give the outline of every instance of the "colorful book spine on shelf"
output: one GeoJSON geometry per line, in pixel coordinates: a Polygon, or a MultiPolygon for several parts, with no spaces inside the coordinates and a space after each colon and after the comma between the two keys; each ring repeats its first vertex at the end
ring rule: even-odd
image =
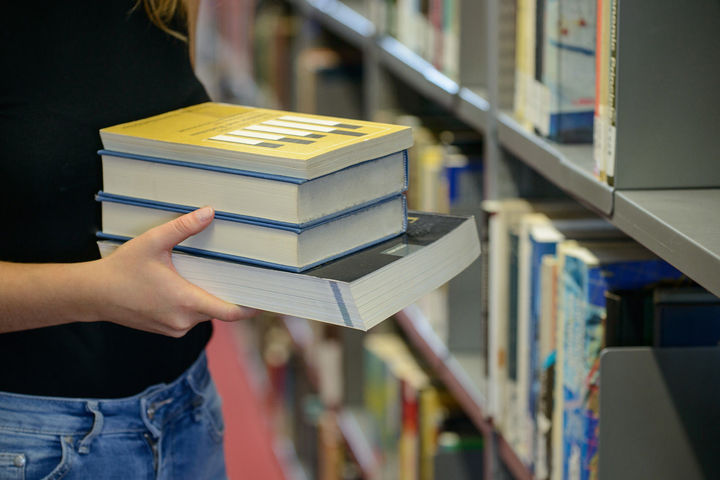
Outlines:
{"type": "Polygon", "coordinates": [[[608,49],[607,86],[607,118],[603,126],[607,132],[604,145],[605,156],[604,161],[606,182],[611,186],[614,186],[615,176],[616,148],[616,101],[617,97],[616,93],[617,81],[617,45],[618,27],[617,23],[618,15],[618,0],[607,0],[610,4],[609,19],[609,26],[607,38],[604,37],[604,41],[603,46],[608,49]]]}
{"type": "Polygon", "coordinates": [[[653,256],[634,243],[579,244],[575,242],[564,242],[558,248],[561,266],[560,325],[558,339],[558,366],[562,371],[556,390],[556,402],[561,395],[559,408],[561,413],[561,468],[562,478],[583,479],[597,478],[598,429],[599,413],[597,399],[599,355],[603,347],[604,331],[603,319],[606,314],[605,291],[616,289],[635,289],[661,281],[681,278],[682,274],[666,262],[653,256]]]}
{"type": "Polygon", "coordinates": [[[383,471],[387,478],[416,478],[429,479],[434,478],[432,472],[432,459],[437,447],[437,435],[448,410],[449,400],[446,393],[438,389],[417,362],[401,338],[392,333],[378,333],[368,335],[365,342],[365,405],[377,428],[373,441],[383,464],[383,471]]]}
{"type": "Polygon", "coordinates": [[[541,361],[539,377],[539,391],[536,418],[536,440],[534,444],[534,473],[538,480],[549,480],[552,469],[552,445],[555,374],[556,368],[556,325],[558,305],[558,263],[556,255],[544,255],[541,261],[540,287],[541,293],[541,314],[539,348],[541,361]]]}
{"type": "Polygon", "coordinates": [[[541,229],[541,225],[534,227],[529,224],[522,240],[521,252],[526,264],[525,270],[526,296],[520,318],[525,318],[526,328],[527,333],[520,339],[526,346],[526,353],[523,362],[520,391],[522,408],[521,412],[523,453],[527,460],[527,465],[534,465],[536,448],[535,441],[537,437],[537,416],[541,386],[541,365],[550,354],[549,345],[541,345],[541,330],[542,287],[541,283],[542,263],[543,258],[547,256],[554,256],[558,242],[562,240],[562,235],[551,229],[541,229]],[[547,236],[545,230],[549,230],[547,236]]]}
{"type": "Polygon", "coordinates": [[[603,183],[607,181],[607,171],[606,164],[608,133],[608,87],[609,79],[608,74],[609,54],[610,8],[611,0],[597,0],[596,10],[597,14],[596,30],[595,81],[595,104],[593,134],[593,156],[595,164],[595,173],[603,183]]]}
{"type": "Polygon", "coordinates": [[[542,88],[541,93],[542,111],[539,117],[540,123],[535,125],[540,132],[552,140],[565,143],[591,143],[593,139],[593,126],[595,95],[595,73],[596,0],[571,1],[567,0],[545,0],[542,7],[544,20],[542,32],[541,76],[542,88]]]}
{"type": "Polygon", "coordinates": [[[519,122],[528,129],[532,128],[534,115],[532,111],[531,92],[532,82],[534,77],[535,59],[534,49],[535,43],[535,10],[536,0],[518,0],[517,5],[516,28],[516,51],[514,113],[519,122]]]}

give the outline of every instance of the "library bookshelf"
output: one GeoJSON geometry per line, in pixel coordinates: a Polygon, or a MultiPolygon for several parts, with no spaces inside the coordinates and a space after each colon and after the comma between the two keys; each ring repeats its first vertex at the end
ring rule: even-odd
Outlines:
{"type": "MultiPolygon", "coordinates": [[[[547,191],[558,192],[604,219],[672,265],[713,294],[720,297],[720,222],[716,221],[720,207],[720,182],[674,185],[662,176],[636,179],[629,174],[613,187],[598,179],[594,174],[593,145],[570,145],[553,142],[525,128],[514,116],[512,101],[516,1],[497,0],[465,1],[460,3],[458,60],[451,74],[422,57],[409,46],[377,25],[373,18],[373,0],[284,0],[283,4],[299,16],[302,23],[329,33],[359,53],[362,61],[361,91],[363,116],[370,118],[393,103],[394,90],[387,88],[388,78],[436,105],[483,137],[484,198],[494,200],[515,197],[545,196],[547,191]]],[[[478,388],[473,361],[467,362],[437,335],[423,312],[413,306],[394,315],[396,324],[425,362],[452,394],[486,440],[484,477],[530,479],[534,475],[497,429],[485,393],[492,385],[478,388]]],[[[378,466],[368,439],[364,436],[355,409],[339,407],[337,418],[338,426],[364,478],[377,478],[378,466]]],[[[690,160],[682,167],[672,158],[638,158],[637,162],[658,166],[658,170],[677,168],[713,168],[706,165],[712,159],[690,160]]],[[[309,356],[308,343],[290,322],[287,328],[300,355],[309,356]]],[[[621,33],[619,42],[635,43],[643,41],[642,34],[626,28],[621,33]]],[[[671,23],[659,9],[648,17],[663,28],[670,28],[671,23]]],[[[642,79],[632,79],[629,72],[623,81],[628,93],[642,83],[642,79]]],[[[720,78],[720,61],[705,73],[711,80],[720,78]]],[[[308,361],[307,375],[317,387],[318,374],[308,361]]],[[[719,48],[708,56],[709,63],[717,59],[719,48]]],[[[716,165],[710,178],[720,175],[720,168],[716,165]]],[[[708,48],[720,42],[719,34],[708,48]]],[[[629,54],[623,61],[627,64],[633,61],[629,54]]],[[[635,159],[617,158],[627,164],[635,159]]],[[[664,8],[673,3],[668,0],[661,3],[664,8]]],[[[708,4],[706,0],[691,3],[708,4]]]]}

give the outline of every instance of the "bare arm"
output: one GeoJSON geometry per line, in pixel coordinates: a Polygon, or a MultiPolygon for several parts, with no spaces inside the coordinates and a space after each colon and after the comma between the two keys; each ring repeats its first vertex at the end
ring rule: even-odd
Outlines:
{"type": "Polygon", "coordinates": [[[0,262],[0,333],[75,322],[109,321],[137,329],[178,337],[183,335],[199,322],[212,318],[228,321],[240,320],[252,315],[252,311],[223,301],[184,280],[174,269],[171,259],[171,250],[176,244],[206,228],[211,222],[214,214],[211,208],[206,207],[150,230],[120,247],[109,257],[89,262],[65,264],[24,264],[0,262]]]}

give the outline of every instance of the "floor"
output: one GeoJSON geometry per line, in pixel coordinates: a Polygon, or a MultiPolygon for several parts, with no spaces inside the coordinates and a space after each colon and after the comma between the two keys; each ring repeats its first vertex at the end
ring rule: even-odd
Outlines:
{"type": "Polygon", "coordinates": [[[273,449],[274,441],[264,407],[253,388],[245,354],[236,332],[231,324],[214,321],[215,331],[207,349],[210,368],[220,394],[223,399],[223,411],[226,425],[225,442],[225,450],[228,475],[230,480],[258,479],[269,480],[284,480],[283,469],[273,449]]]}

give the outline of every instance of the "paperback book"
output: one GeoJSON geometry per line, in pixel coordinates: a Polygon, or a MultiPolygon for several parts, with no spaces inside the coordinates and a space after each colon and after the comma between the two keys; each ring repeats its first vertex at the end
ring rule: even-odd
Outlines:
{"type": "MultiPolygon", "coordinates": [[[[197,254],[174,252],[172,257],[175,268],[184,278],[224,300],[254,308],[311,319],[366,331],[448,281],[470,265],[480,255],[480,246],[474,217],[465,217],[409,212],[407,232],[400,236],[300,273],[295,273],[236,261],[224,260],[197,254]]],[[[101,239],[98,243],[102,255],[107,256],[118,247],[118,242],[101,239]]]]}

